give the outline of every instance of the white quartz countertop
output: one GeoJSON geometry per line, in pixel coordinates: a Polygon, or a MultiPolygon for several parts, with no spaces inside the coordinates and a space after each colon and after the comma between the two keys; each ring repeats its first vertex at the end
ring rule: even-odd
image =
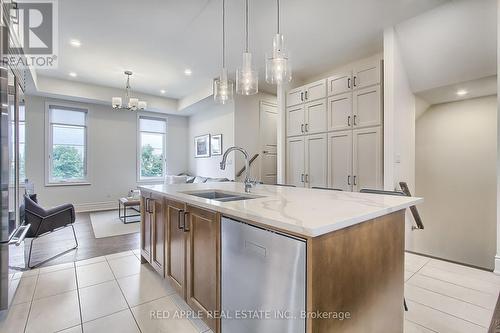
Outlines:
{"type": "Polygon", "coordinates": [[[194,196],[183,192],[215,190],[221,191],[234,192],[245,195],[243,183],[232,182],[159,185],[138,186],[142,191],[151,192],[163,195],[168,198],[226,214],[236,218],[240,218],[283,230],[293,232],[308,237],[314,237],[351,226],[371,219],[404,209],[416,204],[423,202],[422,198],[398,196],[366,194],[362,193],[287,187],[267,185],[258,185],[252,189],[250,195],[262,196],[258,198],[248,200],[227,202],[221,202],[194,196]]]}

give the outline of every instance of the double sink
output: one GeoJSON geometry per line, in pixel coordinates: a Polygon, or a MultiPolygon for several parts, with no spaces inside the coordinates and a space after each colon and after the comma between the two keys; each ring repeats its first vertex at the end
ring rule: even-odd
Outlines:
{"type": "Polygon", "coordinates": [[[215,190],[204,190],[202,191],[192,191],[180,192],[182,193],[198,197],[212,200],[222,202],[227,202],[247,200],[259,198],[262,198],[262,196],[248,194],[244,194],[236,192],[232,192],[215,190]]]}

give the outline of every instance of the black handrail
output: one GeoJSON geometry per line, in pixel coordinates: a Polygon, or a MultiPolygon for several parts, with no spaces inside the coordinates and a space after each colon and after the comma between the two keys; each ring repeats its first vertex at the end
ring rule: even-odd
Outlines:
{"type": "MultiPolygon", "coordinates": [[[[251,166],[254,161],[259,155],[257,152],[249,161],[249,167],[251,166]]],[[[244,166],[236,175],[236,177],[240,177],[242,175],[246,168],[246,166],[244,166]]]]}

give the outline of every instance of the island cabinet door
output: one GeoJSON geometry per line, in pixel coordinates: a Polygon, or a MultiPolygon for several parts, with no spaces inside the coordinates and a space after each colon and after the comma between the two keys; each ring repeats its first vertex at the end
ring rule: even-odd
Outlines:
{"type": "Polygon", "coordinates": [[[141,203],[140,207],[141,213],[141,253],[142,261],[146,260],[147,262],[151,262],[151,221],[152,217],[150,212],[151,212],[150,202],[151,198],[149,193],[143,193],[141,197],[141,203]]]}
{"type": "Polygon", "coordinates": [[[183,223],[185,208],[185,204],[168,200],[166,212],[167,218],[167,225],[165,253],[166,260],[166,277],[170,280],[172,285],[179,295],[185,298],[185,242],[186,236],[184,230],[183,223]]]}
{"type": "Polygon", "coordinates": [[[210,314],[220,310],[220,223],[220,214],[194,207],[188,206],[187,211],[185,231],[188,233],[187,244],[187,302],[195,311],[199,311],[203,314],[203,318],[205,322],[215,333],[220,332],[220,321],[210,317],[210,314]]]}
{"type": "Polygon", "coordinates": [[[165,210],[164,197],[156,195],[152,195],[151,201],[150,203],[152,207],[151,232],[151,264],[156,271],[162,276],[164,276],[164,272],[165,236],[165,210]]]}

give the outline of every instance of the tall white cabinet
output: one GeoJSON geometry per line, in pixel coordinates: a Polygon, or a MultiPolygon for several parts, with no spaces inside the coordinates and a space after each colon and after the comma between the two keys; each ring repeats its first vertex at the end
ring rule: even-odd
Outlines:
{"type": "Polygon", "coordinates": [[[383,145],[382,140],[383,112],[381,74],[383,65],[378,61],[360,66],[356,66],[351,70],[340,72],[326,79],[317,81],[289,91],[286,96],[287,106],[287,175],[286,180],[288,184],[304,187],[327,187],[351,191],[358,191],[364,188],[383,188],[383,145]]]}

